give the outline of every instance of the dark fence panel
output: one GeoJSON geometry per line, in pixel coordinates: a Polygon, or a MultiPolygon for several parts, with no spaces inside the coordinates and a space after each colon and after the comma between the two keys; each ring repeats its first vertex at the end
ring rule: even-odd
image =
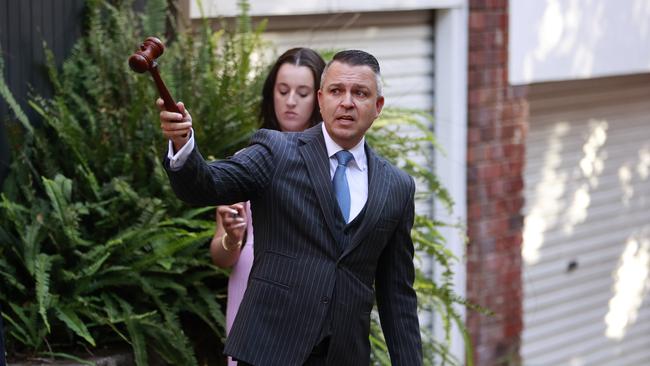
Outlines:
{"type": "MultiPolygon", "coordinates": [[[[1,56],[4,62],[4,78],[14,96],[32,122],[39,123],[39,117],[27,104],[29,93],[48,97],[52,96],[52,89],[45,65],[44,43],[53,53],[57,66],[60,66],[83,31],[85,18],[85,0],[0,0],[0,42],[1,56]]],[[[10,161],[9,144],[7,133],[8,121],[15,117],[6,102],[0,97],[0,191],[10,161]]],[[[136,11],[143,11],[147,0],[135,0],[132,5],[136,11]]]]}
{"type": "MultiPolygon", "coordinates": [[[[0,45],[5,66],[4,77],[14,95],[30,117],[34,117],[34,112],[25,106],[29,90],[44,96],[50,96],[52,91],[48,79],[45,67],[45,55],[43,49],[44,42],[52,51],[58,66],[69,52],[74,43],[81,34],[84,17],[85,0],[1,0],[0,5],[0,45]]],[[[10,112],[5,102],[0,101],[0,115],[4,121],[10,112]]]]}
{"type": "MultiPolygon", "coordinates": [[[[17,101],[32,121],[38,121],[37,115],[27,104],[29,93],[51,97],[52,91],[45,66],[44,42],[53,53],[57,64],[60,65],[81,33],[83,28],[85,0],[0,0],[0,46],[4,63],[4,78],[17,101]]],[[[13,113],[4,100],[0,97],[0,184],[5,176],[9,160],[9,143],[6,131],[9,120],[13,118],[13,113]]]]}

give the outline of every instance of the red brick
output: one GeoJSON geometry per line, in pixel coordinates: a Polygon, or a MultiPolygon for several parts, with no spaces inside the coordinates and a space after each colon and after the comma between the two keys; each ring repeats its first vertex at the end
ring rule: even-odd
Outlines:
{"type": "Polygon", "coordinates": [[[518,144],[508,143],[510,144],[506,144],[502,147],[504,148],[506,157],[510,158],[521,157],[525,156],[524,145],[522,144],[518,144]]]}
{"type": "Polygon", "coordinates": [[[476,34],[471,34],[469,37],[469,49],[470,51],[479,50],[483,49],[485,46],[485,38],[483,34],[478,33],[476,34]]]}
{"type": "Polygon", "coordinates": [[[489,148],[488,151],[488,159],[493,160],[500,160],[504,159],[505,155],[503,146],[499,144],[498,145],[494,145],[489,148]]]}
{"type": "Polygon", "coordinates": [[[486,9],[497,9],[504,8],[507,1],[503,0],[480,0],[482,6],[486,9]]]}
{"type": "Polygon", "coordinates": [[[485,28],[486,24],[486,18],[484,13],[477,13],[475,12],[470,14],[469,19],[469,24],[470,30],[479,30],[485,28]]]}
{"type": "Polygon", "coordinates": [[[506,218],[498,218],[487,221],[487,225],[488,227],[486,231],[492,237],[499,238],[505,236],[509,233],[508,228],[509,230],[509,220],[506,218]]]}
{"type": "Polygon", "coordinates": [[[504,170],[505,170],[509,173],[511,173],[507,176],[520,176],[522,171],[523,171],[524,163],[523,159],[518,160],[520,161],[509,161],[504,170]]]}
{"type": "Polygon", "coordinates": [[[477,163],[485,160],[489,158],[488,151],[489,147],[476,144],[469,147],[467,152],[468,156],[467,161],[469,163],[477,163]]]}
{"type": "Polygon", "coordinates": [[[498,109],[493,107],[480,107],[473,109],[469,111],[468,119],[473,125],[481,127],[485,127],[489,125],[494,123],[498,118],[500,113],[498,109]]]}
{"type": "Polygon", "coordinates": [[[484,9],[486,8],[486,4],[487,5],[485,0],[470,0],[470,8],[475,11],[477,10],[484,9]]]}
{"type": "Polygon", "coordinates": [[[468,97],[468,102],[469,106],[476,106],[481,105],[480,96],[481,96],[479,88],[475,90],[469,90],[468,97]]]}
{"type": "Polygon", "coordinates": [[[469,144],[473,144],[479,142],[480,140],[480,131],[479,131],[476,129],[472,129],[468,131],[468,142],[469,144]]]}
{"type": "Polygon", "coordinates": [[[484,19],[485,25],[484,29],[492,30],[495,29],[499,29],[503,28],[501,24],[508,24],[504,22],[504,18],[507,22],[507,16],[502,10],[497,9],[482,13],[484,19]]]}
{"type": "Polygon", "coordinates": [[[471,221],[475,219],[479,219],[481,216],[481,205],[477,203],[470,205],[468,209],[468,220],[471,221]]]}
{"type": "Polygon", "coordinates": [[[485,180],[496,178],[500,176],[503,170],[502,164],[498,162],[494,163],[483,164],[478,167],[478,171],[477,175],[478,179],[485,180]]]}
{"type": "Polygon", "coordinates": [[[482,50],[477,50],[473,51],[469,51],[469,63],[475,66],[482,65],[486,65],[487,63],[487,56],[486,51],[482,50]]]}
{"type": "Polygon", "coordinates": [[[522,176],[520,175],[519,175],[509,181],[508,192],[514,194],[522,192],[524,188],[524,181],[522,176]]]}
{"type": "Polygon", "coordinates": [[[494,126],[489,126],[487,127],[479,128],[481,139],[480,141],[485,142],[489,142],[494,141],[497,135],[497,131],[498,127],[494,126]]]}
{"type": "Polygon", "coordinates": [[[524,199],[522,195],[517,196],[513,195],[509,200],[507,203],[508,203],[510,211],[518,212],[523,208],[524,204],[524,199]]]}
{"type": "Polygon", "coordinates": [[[504,32],[500,30],[491,30],[491,29],[483,32],[470,35],[470,50],[494,50],[501,49],[504,44],[504,32]]]}

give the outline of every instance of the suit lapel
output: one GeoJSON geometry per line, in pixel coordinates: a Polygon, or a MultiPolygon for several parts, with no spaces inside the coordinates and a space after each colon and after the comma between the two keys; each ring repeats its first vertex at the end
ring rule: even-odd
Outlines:
{"type": "Polygon", "coordinates": [[[380,160],[371,148],[366,143],[366,152],[368,163],[368,196],[366,204],[365,214],[361,221],[360,226],[353,237],[351,243],[344,251],[341,257],[345,256],[360,244],[361,242],[375,226],[381,214],[384,205],[387,199],[387,195],[390,184],[388,180],[388,176],[384,161],[380,160]]]}
{"type": "Polygon", "coordinates": [[[307,130],[299,139],[303,144],[298,148],[303,159],[317,197],[324,215],[326,223],[336,241],[339,242],[342,234],[343,226],[338,222],[336,214],[340,215],[336,200],[331,187],[329,159],[322,131],[320,124],[307,130]]]}

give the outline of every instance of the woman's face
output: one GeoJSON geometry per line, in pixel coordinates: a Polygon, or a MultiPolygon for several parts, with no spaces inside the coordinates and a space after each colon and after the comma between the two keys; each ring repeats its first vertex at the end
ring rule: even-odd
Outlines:
{"type": "Polygon", "coordinates": [[[282,131],[302,131],[310,126],[310,118],[316,102],[316,94],[314,82],[311,70],[305,66],[296,66],[289,63],[284,63],[279,69],[276,78],[274,89],[274,107],[277,120],[282,131]]]}

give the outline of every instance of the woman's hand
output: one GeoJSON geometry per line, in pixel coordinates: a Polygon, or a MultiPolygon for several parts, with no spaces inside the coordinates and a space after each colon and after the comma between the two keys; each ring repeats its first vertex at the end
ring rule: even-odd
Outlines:
{"type": "Polygon", "coordinates": [[[216,210],[216,230],[210,245],[210,252],[213,263],[219,267],[224,268],[228,268],[235,264],[239,258],[240,253],[241,243],[244,239],[247,225],[247,216],[244,203],[240,203],[229,206],[218,206],[216,210]]]}
{"type": "Polygon", "coordinates": [[[233,248],[241,245],[246,231],[247,218],[243,202],[229,206],[218,206],[217,213],[223,226],[227,236],[224,242],[227,248],[233,248]]]}

